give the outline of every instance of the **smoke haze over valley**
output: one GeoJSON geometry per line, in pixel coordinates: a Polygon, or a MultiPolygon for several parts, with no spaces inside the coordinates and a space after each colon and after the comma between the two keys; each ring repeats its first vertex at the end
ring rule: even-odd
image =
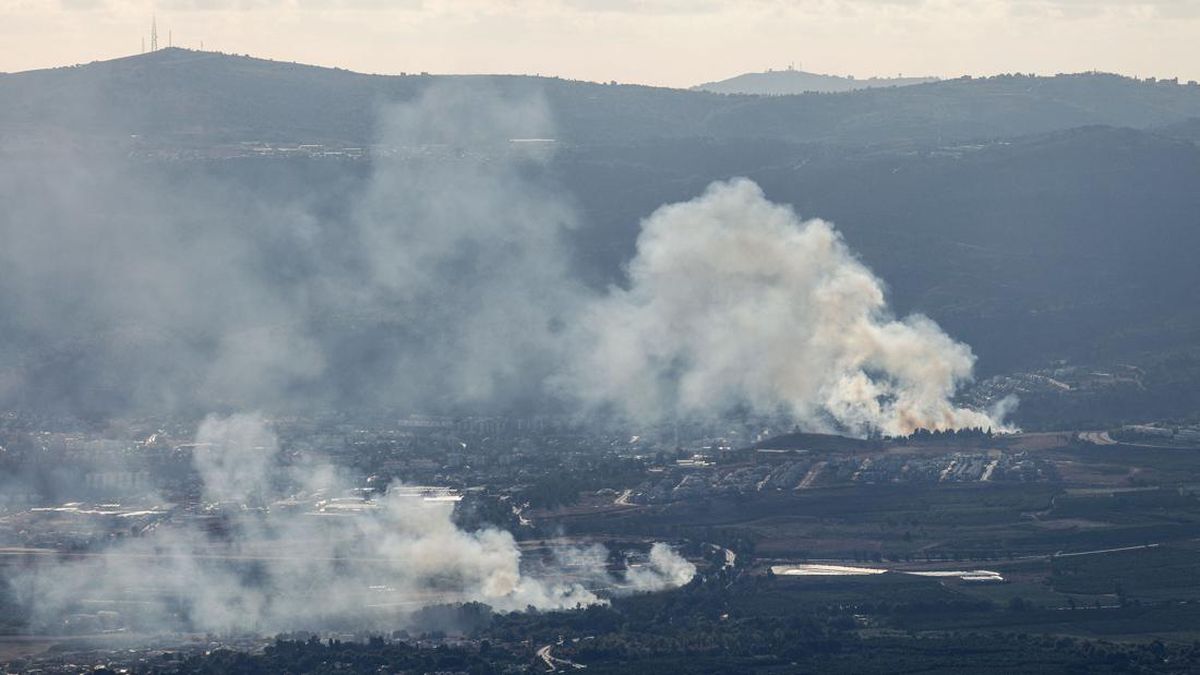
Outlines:
{"type": "Polygon", "coordinates": [[[554,138],[555,124],[543,98],[496,94],[481,100],[478,89],[455,83],[428,90],[417,102],[381,108],[379,142],[399,155],[377,160],[342,212],[328,217],[302,196],[271,202],[218,177],[176,182],[127,163],[83,154],[26,159],[3,181],[9,208],[4,215],[6,323],[25,345],[6,367],[5,392],[63,402],[91,390],[102,400],[78,402],[124,412],[273,407],[287,411],[360,403],[428,411],[520,409],[521,405],[551,405],[562,411],[615,410],[637,420],[661,422],[685,414],[723,414],[741,406],[764,415],[784,411],[809,428],[906,434],[917,428],[1001,427],[1002,419],[957,409],[949,401],[971,377],[974,356],[925,317],[891,320],[881,283],[858,262],[827,223],[801,221],[786,208],[774,206],[747,180],[715,184],[694,201],[661,210],[645,220],[627,281],[604,289],[590,288],[573,271],[567,236],[581,220],[571,198],[546,175],[549,158],[513,145],[509,138],[554,138]]]}
{"type": "Polygon", "coordinates": [[[412,625],[412,615],[426,605],[479,601],[499,611],[573,608],[605,602],[589,589],[602,588],[620,593],[659,590],[689,582],[696,568],[664,544],[655,544],[647,564],[617,580],[604,570],[608,552],[598,546],[555,550],[555,561],[532,574],[521,571],[521,552],[510,533],[493,527],[468,532],[458,528],[451,518],[454,501],[433,499],[392,484],[376,501],[342,500],[332,497],[348,489],[337,468],[319,458],[284,465],[276,437],[262,416],[206,417],[197,430],[195,462],[208,509],[224,518],[225,535],[214,540],[204,529],[165,523],[142,536],[83,560],[40,566],[11,582],[20,600],[29,607],[35,624],[54,624],[81,600],[99,602],[135,597],[143,604],[138,623],[156,630],[270,632],[412,625]],[[313,496],[328,496],[317,513],[305,511],[302,501],[313,496]]]}
{"type": "MultiPolygon", "coordinates": [[[[0,666],[7,672],[209,672],[772,672],[1193,672],[1198,666],[1200,405],[1200,84],[1102,73],[859,80],[778,71],[801,91],[775,91],[748,75],[689,90],[522,75],[376,75],[159,45],[158,14],[146,53],[78,66],[0,75],[0,666]]],[[[398,15],[353,3],[320,9],[326,17],[398,15]]],[[[653,4],[684,25],[722,12],[653,4]]],[[[889,17],[926,16],[930,3],[890,3],[889,17]]],[[[637,14],[623,3],[595,22],[637,14]]]]}
{"type": "MultiPolygon", "coordinates": [[[[5,170],[2,283],[7,343],[3,393],[7,403],[92,416],[190,414],[212,409],[273,410],[278,414],[364,406],[426,412],[552,410],[653,424],[743,412],[788,419],[809,429],[906,435],[917,429],[1003,428],[1002,416],[956,407],[951,398],[972,375],[974,356],[925,317],[891,318],[881,282],[856,259],[829,223],[802,220],[746,179],[712,183],[703,194],[647,215],[624,281],[601,289],[573,273],[569,237],[581,220],[573,199],[546,174],[551,155],[536,142],[527,150],[509,139],[553,139],[556,125],[543,98],[448,84],[427,89],[415,102],[380,107],[378,141],[396,154],[377,159],[337,213],[326,213],[300,193],[272,201],[221,176],[162,174],[114,155],[70,151],[22,158],[5,170]]],[[[645,566],[612,576],[605,547],[554,547],[553,561],[525,570],[513,535],[494,527],[464,531],[452,519],[454,504],[415,497],[398,484],[329,514],[353,484],[316,453],[282,464],[279,443],[262,416],[205,417],[190,448],[203,506],[221,521],[219,538],[197,525],[157,521],[136,538],[79,561],[39,566],[10,582],[34,625],[52,625],[78,604],[144,596],[140,624],[185,631],[278,631],[387,624],[430,603],[481,602],[498,611],[572,608],[607,602],[598,594],[660,589],[688,583],[696,568],[663,543],[654,543],[645,566]]],[[[140,495],[157,518],[161,498],[140,495]]]]}

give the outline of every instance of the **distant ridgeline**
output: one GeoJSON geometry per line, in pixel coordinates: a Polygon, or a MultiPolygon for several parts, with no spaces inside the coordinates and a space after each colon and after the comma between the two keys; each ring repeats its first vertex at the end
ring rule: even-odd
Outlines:
{"type": "Polygon", "coordinates": [[[0,108],[0,151],[41,138],[160,142],[188,147],[248,142],[367,145],[377,141],[376,115],[389,103],[413,100],[432,84],[464,84],[471,95],[542,99],[549,108],[553,129],[538,128],[534,120],[522,137],[554,138],[567,143],[625,143],[659,139],[762,139],[849,144],[952,143],[1047,132],[1089,125],[1164,127],[1200,116],[1200,86],[1093,73],[1047,77],[1016,75],[934,81],[923,78],[857,80],[792,71],[752,74],[689,91],[636,85],[604,84],[543,77],[478,75],[376,75],[218,53],[169,48],[145,54],[76,66],[0,75],[0,100],[21,102],[0,108]],[[764,93],[843,91],[838,96],[817,93],[749,98],[716,94],[711,91],[753,91],[751,83],[759,80],[791,83],[774,89],[762,85],[764,93]]]}
{"type": "Polygon", "coordinates": [[[848,77],[812,73],[790,68],[784,70],[769,70],[765,72],[747,73],[723,80],[697,85],[692,89],[725,94],[772,95],[791,95],[807,93],[833,93],[883,87],[897,87],[935,82],[939,78],[929,77],[907,77],[858,79],[852,76],[848,77]]]}

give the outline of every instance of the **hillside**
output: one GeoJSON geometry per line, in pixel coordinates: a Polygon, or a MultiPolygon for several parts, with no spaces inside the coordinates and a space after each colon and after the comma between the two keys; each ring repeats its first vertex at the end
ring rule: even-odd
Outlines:
{"type": "Polygon", "coordinates": [[[1179,138],[1200,144],[1200,117],[1196,117],[1180,122],[1164,126],[1157,130],[1164,135],[1179,138]]]}
{"type": "MultiPolygon", "coordinates": [[[[30,214],[71,202],[53,179],[67,171],[43,153],[94,143],[121,149],[153,145],[164,152],[106,154],[116,175],[148,176],[242,204],[229,224],[237,241],[260,254],[272,283],[305,283],[313,271],[303,263],[307,234],[253,213],[318,213],[323,247],[347,247],[344,229],[371,183],[376,163],[238,156],[209,151],[241,142],[374,144],[377,112],[389,103],[412,100],[431,86],[459,84],[467,101],[543,97],[554,119],[548,126],[537,115],[520,118],[529,136],[552,135],[563,142],[533,180],[569,200],[580,223],[568,233],[572,275],[595,289],[621,283],[643,219],[664,203],[691,199],[713,181],[744,175],[756,181],[771,200],[792,205],[803,216],[832,220],[856,254],[885,281],[894,311],[926,313],[974,349],[981,377],[1039,368],[1060,360],[1075,364],[1131,364],[1162,375],[1160,387],[1148,380],[1137,404],[1113,398],[1110,417],[1200,404],[1200,380],[1185,374],[1200,373],[1200,311],[1193,300],[1200,289],[1200,193],[1200,147],[1195,143],[1200,87],[1093,74],[1040,78],[1019,76],[942,82],[833,94],[757,97],[513,76],[376,76],[247,58],[172,49],[114,61],[0,77],[0,152],[22,156],[0,164],[0,194],[30,214]]],[[[37,335],[9,340],[14,360],[37,352],[23,397],[62,400],[61,391],[113,390],[112,374],[74,366],[75,335],[49,345],[37,335]]],[[[320,329],[347,354],[338,383],[322,383],[342,401],[370,400],[373,382],[387,376],[358,354],[398,339],[386,317],[345,334],[337,318],[320,329]]],[[[12,313],[0,312],[0,327],[17,336],[12,313]]],[[[13,277],[13,292],[0,301],[19,299],[22,279],[13,277]]],[[[130,211],[120,199],[108,205],[113,214],[130,211]]],[[[13,228],[26,227],[14,205],[13,228]]],[[[103,180],[86,171],[66,177],[103,180]]]]}
{"type": "Polygon", "coordinates": [[[1144,128],[1178,123],[1200,115],[1200,86],[1138,81],[1113,75],[1088,74],[1051,77],[1005,76],[973,80],[967,79],[839,93],[773,97],[738,96],[630,85],[611,85],[524,76],[382,76],[175,48],[105,62],[0,76],[0,134],[8,146],[64,137],[84,141],[139,139],[172,145],[199,146],[247,141],[373,143],[378,108],[392,102],[411,100],[431,85],[462,85],[472,96],[543,97],[553,115],[553,129],[529,128],[529,134],[548,134],[573,143],[606,143],[668,138],[740,139],[748,137],[853,144],[902,144],[959,142],[1045,132],[1095,124],[1144,128]]]}
{"type": "Polygon", "coordinates": [[[805,72],[789,68],[785,70],[742,74],[723,80],[704,83],[692,88],[697,90],[726,94],[768,95],[772,96],[811,93],[831,93],[883,87],[894,87],[935,82],[939,78],[919,77],[877,78],[861,79],[805,72]]]}

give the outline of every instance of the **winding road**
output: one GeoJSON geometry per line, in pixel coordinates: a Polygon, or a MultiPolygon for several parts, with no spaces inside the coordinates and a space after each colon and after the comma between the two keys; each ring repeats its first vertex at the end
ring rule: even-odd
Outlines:
{"type": "Polygon", "coordinates": [[[560,667],[565,668],[584,669],[588,666],[564,659],[556,657],[551,654],[552,645],[547,644],[537,650],[537,655],[547,667],[547,672],[558,672],[560,667]]]}

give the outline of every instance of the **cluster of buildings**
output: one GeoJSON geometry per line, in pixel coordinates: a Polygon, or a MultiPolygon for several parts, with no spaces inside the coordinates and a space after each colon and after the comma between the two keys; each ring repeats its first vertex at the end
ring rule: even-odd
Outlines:
{"type": "Polygon", "coordinates": [[[329,145],[322,143],[296,143],[276,144],[261,142],[243,142],[237,146],[241,151],[240,156],[249,156],[283,158],[291,158],[296,157],[358,160],[369,156],[369,150],[363,147],[354,147],[338,145],[329,145]]]}
{"type": "Polygon", "coordinates": [[[1136,443],[1143,442],[1173,446],[1196,448],[1200,448],[1200,424],[1184,425],[1153,424],[1126,425],[1112,435],[1119,440],[1136,443]]]}
{"type": "Polygon", "coordinates": [[[800,490],[841,485],[902,483],[925,484],[987,482],[1034,482],[1055,480],[1058,476],[1052,463],[1023,452],[980,451],[976,452],[954,452],[931,456],[927,454],[882,454],[867,456],[840,456],[833,454],[791,453],[748,465],[727,466],[693,459],[681,461],[669,468],[660,468],[647,480],[623,498],[630,504],[663,504],[688,500],[749,495],[760,493],[800,490]]]}
{"type": "Polygon", "coordinates": [[[964,395],[966,403],[980,409],[987,409],[989,405],[1010,395],[1025,396],[1044,394],[1072,396],[1108,390],[1119,387],[1142,388],[1145,374],[1140,368],[1132,365],[1116,365],[1097,367],[1061,363],[1049,368],[994,376],[983,381],[970,388],[964,395]]]}
{"type": "Polygon", "coordinates": [[[360,161],[375,158],[391,158],[403,160],[457,160],[461,159],[518,158],[545,159],[552,155],[559,143],[551,138],[497,138],[493,144],[477,147],[466,147],[444,144],[358,146],[335,142],[282,142],[250,141],[195,147],[177,143],[155,143],[139,137],[133,137],[125,149],[130,156],[144,159],[178,161],[189,160],[222,160],[248,158],[326,160],[333,161],[360,161]]]}
{"type": "MultiPolygon", "coordinates": [[[[105,641],[81,641],[59,645],[54,649],[10,660],[7,666],[17,672],[34,672],[46,675],[75,675],[79,673],[117,673],[150,672],[165,669],[189,657],[202,655],[219,650],[246,652],[260,651],[271,642],[266,638],[248,635],[202,636],[178,640],[164,645],[161,636],[139,639],[110,633],[105,641]]],[[[105,632],[106,618],[102,612],[77,617],[81,634],[94,635],[105,632]]]]}

